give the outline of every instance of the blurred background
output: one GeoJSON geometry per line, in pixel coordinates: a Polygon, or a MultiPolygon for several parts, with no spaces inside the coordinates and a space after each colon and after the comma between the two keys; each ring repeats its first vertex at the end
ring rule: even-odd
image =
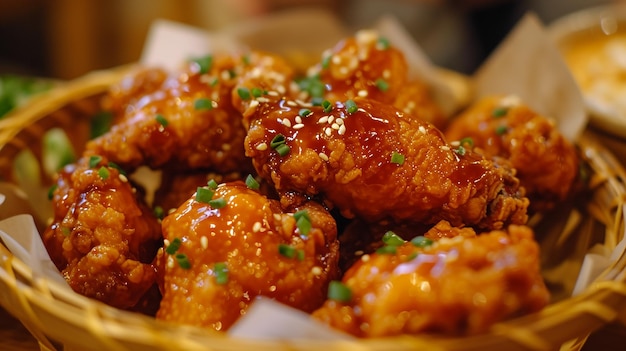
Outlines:
{"type": "Polygon", "coordinates": [[[563,15],[579,9],[611,2],[604,0],[354,0],[117,0],[0,0],[0,74],[21,74],[66,79],[72,79],[93,70],[113,67],[138,60],[150,25],[154,19],[161,18],[177,21],[210,30],[217,30],[248,19],[300,7],[323,7],[335,13],[352,29],[367,27],[383,14],[393,14],[401,21],[434,62],[441,66],[465,73],[471,73],[507,33],[520,17],[529,10],[537,13],[542,21],[546,24],[563,15]]]}

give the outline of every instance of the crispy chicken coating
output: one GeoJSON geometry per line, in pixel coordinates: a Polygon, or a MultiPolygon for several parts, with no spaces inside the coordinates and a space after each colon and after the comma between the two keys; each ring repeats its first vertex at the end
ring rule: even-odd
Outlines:
{"type": "MultiPolygon", "coordinates": [[[[530,200],[530,209],[534,211],[548,210],[571,195],[579,170],[579,158],[576,148],[558,130],[553,121],[535,112],[523,104],[515,97],[492,96],[480,100],[451,122],[444,135],[451,141],[471,140],[471,144],[488,157],[501,157],[507,159],[517,171],[516,175],[525,189],[530,200]]],[[[464,147],[472,147],[464,142],[464,147]]]]}
{"type": "Polygon", "coordinates": [[[54,214],[53,223],[43,232],[43,241],[53,261],[73,289],[80,294],[99,300],[116,307],[126,309],[134,308],[156,282],[156,273],[151,263],[161,242],[161,231],[159,223],[149,207],[144,204],[133,187],[118,169],[107,165],[108,161],[104,157],[81,158],[77,164],[70,165],[61,171],[58,177],[57,186],[53,193],[54,214]]]}
{"type": "Polygon", "coordinates": [[[361,30],[353,37],[349,37],[341,41],[334,47],[322,55],[322,62],[310,69],[305,80],[300,85],[309,96],[302,97],[303,101],[307,97],[322,97],[332,102],[344,101],[358,97],[365,97],[394,106],[408,114],[407,118],[418,118],[431,123],[440,128],[446,121],[444,114],[436,103],[427,85],[419,80],[409,78],[409,72],[407,63],[403,53],[376,32],[369,30],[361,30]]]}
{"type": "Polygon", "coordinates": [[[513,174],[505,167],[495,166],[493,162],[471,151],[461,153],[446,143],[440,131],[431,124],[419,120],[406,118],[404,113],[391,106],[372,100],[357,98],[345,104],[339,103],[329,106],[304,106],[283,98],[261,103],[243,114],[250,127],[245,142],[246,154],[251,157],[258,174],[272,183],[285,200],[290,192],[321,198],[329,205],[336,207],[346,218],[358,217],[369,222],[390,218],[400,222],[418,222],[434,224],[443,219],[456,226],[465,225],[487,228],[499,228],[509,223],[522,224],[527,220],[526,210],[528,201],[513,174]]]}
{"type": "Polygon", "coordinates": [[[360,337],[378,337],[422,333],[469,334],[484,332],[494,323],[526,313],[538,311],[549,303],[549,293],[540,275],[538,246],[529,227],[512,225],[505,231],[498,230],[476,236],[460,235],[449,239],[456,229],[444,224],[446,233],[443,238],[430,241],[422,237],[416,237],[411,243],[388,239],[388,244],[376,253],[364,256],[343,276],[342,285],[348,293],[335,295],[313,314],[315,318],[334,327],[360,337]]]}
{"type": "Polygon", "coordinates": [[[242,145],[245,132],[241,122],[241,114],[232,106],[231,93],[237,79],[237,75],[254,68],[251,63],[239,56],[208,56],[191,62],[178,72],[166,73],[155,68],[141,72],[122,81],[119,85],[112,87],[106,103],[116,115],[116,122],[107,133],[88,143],[87,148],[90,154],[103,155],[126,169],[131,169],[146,164],[152,168],[164,168],[181,170],[200,169],[210,169],[220,172],[247,171],[251,169],[249,161],[245,158],[242,145]]]}
{"type": "Polygon", "coordinates": [[[209,187],[202,188],[178,209],[163,220],[163,231],[166,242],[165,250],[161,250],[157,257],[162,283],[163,298],[156,318],[225,331],[242,315],[257,296],[265,296],[310,313],[325,301],[327,282],[338,277],[338,245],[335,221],[326,210],[316,203],[309,202],[291,211],[283,211],[276,200],[270,200],[256,191],[248,188],[242,181],[221,184],[213,189],[209,187]],[[213,192],[212,196],[206,197],[207,192],[213,192]],[[207,203],[209,198],[217,201],[207,203]]]}

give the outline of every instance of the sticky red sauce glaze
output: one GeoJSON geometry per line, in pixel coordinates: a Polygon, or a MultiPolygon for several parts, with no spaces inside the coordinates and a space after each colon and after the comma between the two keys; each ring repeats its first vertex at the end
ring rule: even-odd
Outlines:
{"type": "Polygon", "coordinates": [[[448,335],[477,334],[485,331],[496,322],[539,310],[549,303],[549,293],[541,277],[539,266],[539,249],[530,228],[523,226],[511,226],[505,231],[497,231],[471,236],[457,228],[447,228],[445,238],[435,240],[435,244],[422,248],[406,243],[397,247],[396,253],[366,255],[346,272],[342,281],[351,291],[352,297],[348,302],[328,300],[323,307],[313,313],[314,317],[334,327],[360,337],[380,337],[404,334],[431,333],[440,333],[448,335]],[[451,236],[455,230],[459,236],[451,236]]]}
{"type": "MultiPolygon", "coordinates": [[[[429,123],[405,118],[403,113],[392,107],[373,100],[356,98],[356,112],[350,113],[342,103],[335,103],[331,112],[325,113],[322,107],[306,107],[312,112],[305,117],[300,116],[303,107],[286,100],[274,100],[246,113],[250,126],[245,143],[246,152],[260,175],[272,181],[279,193],[297,191],[311,196],[319,195],[338,208],[347,218],[356,216],[371,221],[390,218],[402,221],[435,223],[444,218],[457,225],[479,224],[487,215],[487,206],[499,196],[504,184],[504,178],[513,176],[481,156],[470,151],[461,155],[445,142],[441,133],[429,123]],[[284,157],[269,145],[277,135],[283,135],[290,152],[284,157]],[[394,152],[405,157],[402,164],[391,162],[394,152]]],[[[508,207],[504,222],[512,218],[517,223],[525,222],[525,202],[521,201],[508,207]]],[[[518,197],[513,188],[508,196],[518,197]]]]}
{"type": "Polygon", "coordinates": [[[172,255],[160,251],[158,258],[162,283],[163,298],[156,318],[188,324],[208,327],[217,330],[227,330],[246,310],[250,303],[258,296],[266,296],[309,313],[320,306],[325,299],[328,281],[338,277],[338,246],[336,225],[333,218],[319,205],[312,203],[306,204],[296,210],[306,210],[311,220],[312,228],[308,235],[302,235],[291,212],[285,213],[279,208],[279,204],[246,187],[243,182],[233,182],[219,185],[213,197],[226,199],[226,207],[217,209],[206,203],[199,202],[192,198],[163,220],[163,231],[165,239],[171,243],[178,237],[182,243],[176,254],[185,254],[191,265],[189,269],[182,269],[172,255]],[[219,284],[216,279],[215,263],[224,263],[227,268],[227,283],[219,284]],[[289,246],[297,252],[293,258],[278,253],[281,247],[289,246]]]}

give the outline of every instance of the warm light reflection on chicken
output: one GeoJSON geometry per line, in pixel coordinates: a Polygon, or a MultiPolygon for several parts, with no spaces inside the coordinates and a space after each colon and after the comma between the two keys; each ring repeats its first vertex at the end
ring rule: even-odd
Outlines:
{"type": "Polygon", "coordinates": [[[440,234],[417,237],[410,242],[405,242],[397,237],[387,236],[384,240],[388,243],[375,253],[364,256],[347,271],[339,285],[342,293],[331,297],[324,306],[313,313],[314,318],[358,337],[379,337],[421,333],[474,334],[486,331],[490,326],[499,321],[539,310],[549,303],[549,293],[542,279],[539,268],[539,248],[533,237],[532,230],[525,226],[512,225],[504,231],[497,230],[476,236],[461,235],[450,238],[459,229],[443,224],[447,232],[442,239],[427,239],[440,234]]]}

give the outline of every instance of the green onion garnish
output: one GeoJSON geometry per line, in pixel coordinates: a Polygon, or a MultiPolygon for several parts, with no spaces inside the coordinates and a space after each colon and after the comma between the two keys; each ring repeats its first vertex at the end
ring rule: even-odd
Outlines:
{"type": "Polygon", "coordinates": [[[164,127],[167,127],[169,123],[167,119],[162,115],[161,114],[157,114],[155,117],[156,121],[164,127]]]}
{"type": "Polygon", "coordinates": [[[214,271],[216,283],[219,285],[224,285],[228,283],[229,277],[229,273],[227,265],[225,262],[219,262],[215,263],[213,271],[214,271]]]}
{"type": "Polygon", "coordinates": [[[254,177],[250,174],[249,174],[246,179],[245,182],[246,185],[249,189],[254,190],[258,190],[260,187],[260,185],[254,177]]]}
{"type": "Polygon", "coordinates": [[[179,266],[183,269],[187,270],[191,268],[191,264],[187,256],[188,255],[182,254],[184,253],[179,253],[174,256],[179,266]]]}
{"type": "Polygon", "coordinates": [[[470,149],[471,148],[474,146],[474,142],[472,138],[470,137],[466,137],[462,139],[461,138],[460,142],[459,142],[461,146],[465,145],[469,145],[470,149]]]}
{"type": "Polygon", "coordinates": [[[209,73],[207,72],[211,69],[213,57],[211,55],[207,55],[207,56],[200,57],[192,59],[191,62],[192,62],[196,63],[199,67],[199,73],[202,74],[209,73]]]}
{"type": "Polygon", "coordinates": [[[504,107],[497,107],[499,108],[495,108],[492,112],[492,117],[496,118],[500,118],[505,116],[507,114],[508,110],[508,108],[504,107]]]}
{"type": "Polygon", "coordinates": [[[323,100],[322,104],[321,102],[321,105],[323,108],[324,113],[328,113],[333,110],[333,105],[330,101],[326,100],[323,100]]]}
{"type": "Polygon", "coordinates": [[[385,50],[389,48],[390,46],[389,40],[383,37],[379,37],[376,44],[376,48],[379,50],[385,50]]]}
{"type": "Polygon", "coordinates": [[[108,162],[107,166],[111,168],[116,169],[119,173],[123,175],[127,175],[125,170],[123,170],[120,166],[113,162],[108,162]]]}
{"type": "Polygon", "coordinates": [[[410,254],[405,258],[405,261],[412,261],[414,259],[418,256],[418,253],[416,252],[414,252],[410,254]]]}
{"type": "Polygon", "coordinates": [[[98,171],[98,175],[104,180],[108,179],[110,175],[110,173],[108,169],[104,166],[101,166],[98,171]]]}
{"type": "Polygon", "coordinates": [[[405,240],[403,239],[392,231],[387,231],[383,236],[382,241],[387,245],[395,246],[399,246],[405,243],[405,240]]]}
{"type": "Polygon", "coordinates": [[[508,127],[504,125],[501,125],[495,128],[495,132],[497,135],[501,135],[505,134],[508,130],[508,127]]]}
{"type": "Polygon", "coordinates": [[[461,145],[459,145],[455,150],[454,148],[454,152],[461,156],[464,156],[466,152],[466,149],[461,145]]]}
{"type": "Polygon", "coordinates": [[[380,78],[375,81],[376,88],[377,87],[380,91],[385,92],[388,90],[389,86],[389,85],[384,79],[380,78]]]}
{"type": "Polygon", "coordinates": [[[242,61],[244,64],[245,65],[249,65],[250,63],[250,59],[249,55],[243,55],[242,57],[242,61]]]}
{"type": "Polygon", "coordinates": [[[328,69],[329,67],[332,56],[333,55],[326,55],[326,56],[322,58],[321,65],[322,69],[328,69]]]}
{"type": "Polygon", "coordinates": [[[160,206],[155,206],[153,210],[154,215],[159,219],[163,219],[165,214],[165,213],[164,209],[160,206]]]}
{"type": "Polygon", "coordinates": [[[257,87],[255,87],[250,90],[250,91],[253,97],[254,96],[256,98],[261,97],[264,93],[265,92],[261,89],[257,87]]]}
{"type": "Polygon", "coordinates": [[[306,210],[302,210],[295,213],[294,212],[294,217],[296,220],[296,224],[298,228],[301,235],[307,236],[311,230],[312,226],[310,219],[306,210]]]}
{"type": "Polygon", "coordinates": [[[213,179],[212,179],[207,182],[207,187],[208,185],[209,189],[213,190],[217,189],[218,185],[218,183],[213,179]]]}
{"type": "Polygon", "coordinates": [[[194,101],[194,109],[197,110],[209,110],[213,109],[213,104],[211,100],[207,98],[199,98],[194,101]]]}
{"type": "Polygon", "coordinates": [[[347,100],[345,103],[345,105],[346,109],[349,114],[353,114],[353,113],[357,112],[358,108],[357,104],[352,100],[347,100]]]}
{"type": "Polygon", "coordinates": [[[311,100],[311,104],[314,106],[321,106],[324,100],[323,101],[323,97],[312,97],[311,100]]]}
{"type": "Polygon", "coordinates": [[[302,117],[307,117],[311,115],[312,113],[313,112],[309,109],[304,108],[299,110],[299,116],[302,117]]]}
{"type": "Polygon", "coordinates": [[[250,90],[248,88],[244,87],[241,87],[237,89],[238,96],[243,100],[246,101],[246,100],[250,100],[251,96],[250,90]]]}
{"type": "Polygon", "coordinates": [[[329,284],[327,297],[332,300],[340,302],[349,302],[352,297],[352,293],[351,289],[339,281],[333,280],[329,284]]]}
{"type": "Polygon", "coordinates": [[[424,248],[432,245],[433,243],[434,242],[430,239],[423,236],[415,236],[411,241],[411,242],[414,246],[424,248]]]}
{"type": "Polygon", "coordinates": [[[270,147],[274,149],[280,145],[284,144],[286,143],[286,139],[284,135],[281,134],[277,134],[272,140],[270,143],[270,147]]]}
{"type": "Polygon", "coordinates": [[[54,195],[54,193],[58,187],[58,186],[59,185],[55,184],[51,186],[48,191],[48,199],[51,200],[53,199],[54,195]]]}
{"type": "Polygon", "coordinates": [[[399,153],[394,151],[392,154],[391,159],[391,163],[401,165],[403,164],[405,160],[405,156],[399,153]]]}
{"type": "Polygon", "coordinates": [[[89,161],[89,168],[94,168],[99,165],[99,164],[102,160],[102,157],[97,155],[92,155],[94,156],[90,156],[89,161]]]}
{"type": "Polygon", "coordinates": [[[285,156],[290,152],[290,148],[288,145],[284,144],[280,144],[275,148],[276,150],[280,156],[285,156]]]}
{"type": "Polygon", "coordinates": [[[219,198],[217,199],[213,199],[208,202],[209,205],[215,209],[219,209],[225,207],[227,203],[225,199],[223,198],[219,198]]]}
{"type": "Polygon", "coordinates": [[[379,248],[375,251],[378,254],[387,254],[391,255],[396,254],[397,250],[397,246],[387,245],[379,248]]]}
{"type": "Polygon", "coordinates": [[[174,255],[178,250],[180,247],[180,246],[182,243],[181,239],[175,237],[165,249],[165,252],[170,255],[174,255]]]}
{"type": "Polygon", "coordinates": [[[198,187],[196,193],[195,199],[197,202],[204,203],[209,203],[212,199],[214,192],[210,189],[203,187],[198,187]]]}
{"type": "Polygon", "coordinates": [[[285,244],[279,244],[278,249],[279,254],[287,258],[293,258],[296,256],[296,252],[297,250],[293,246],[285,244]]]}

